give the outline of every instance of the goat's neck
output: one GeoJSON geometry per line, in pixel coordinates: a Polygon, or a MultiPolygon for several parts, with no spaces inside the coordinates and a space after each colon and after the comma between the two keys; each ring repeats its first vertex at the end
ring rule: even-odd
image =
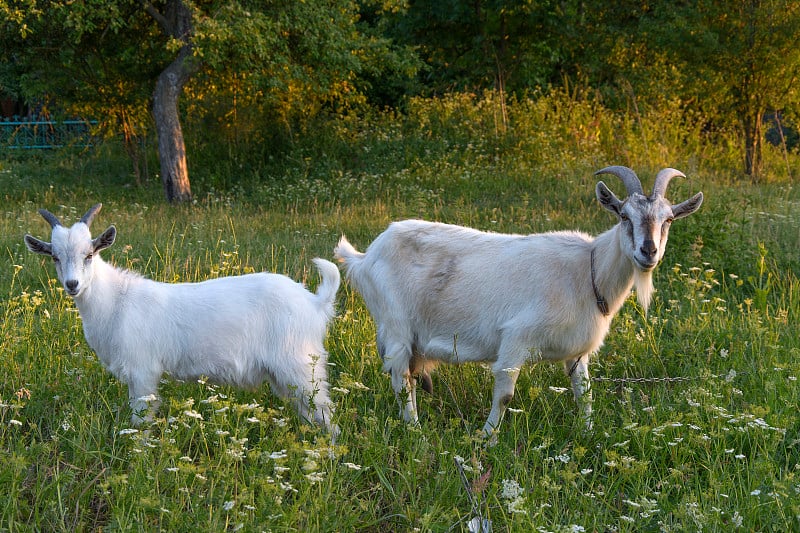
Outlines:
{"type": "Polygon", "coordinates": [[[84,323],[89,322],[109,320],[119,307],[119,301],[126,289],[126,283],[123,271],[103,261],[100,257],[96,256],[92,267],[94,271],[92,279],[89,284],[79,296],[75,298],[75,302],[84,323]]]}
{"type": "MultiPolygon", "coordinates": [[[[596,237],[593,243],[594,251],[595,272],[594,281],[600,296],[606,299],[610,317],[615,315],[624,303],[635,283],[639,302],[646,311],[652,291],[652,272],[641,272],[636,269],[622,247],[619,232],[625,230],[619,224],[596,237]]],[[[587,263],[587,269],[591,266],[587,263]]]]}

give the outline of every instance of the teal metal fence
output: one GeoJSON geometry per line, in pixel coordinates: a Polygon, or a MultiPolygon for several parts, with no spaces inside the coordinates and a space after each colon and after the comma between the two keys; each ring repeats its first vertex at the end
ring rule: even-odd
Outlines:
{"type": "Polygon", "coordinates": [[[92,135],[92,129],[98,121],[70,120],[61,121],[39,120],[26,120],[14,118],[12,119],[0,119],[0,149],[52,149],[66,146],[77,147],[87,147],[96,144],[97,140],[92,135]]]}

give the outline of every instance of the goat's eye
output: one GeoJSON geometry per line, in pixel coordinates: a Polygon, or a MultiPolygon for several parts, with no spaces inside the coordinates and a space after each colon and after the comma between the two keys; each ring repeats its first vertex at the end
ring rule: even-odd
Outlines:
{"type": "Polygon", "coordinates": [[[92,260],[93,256],[94,255],[90,253],[85,257],[85,261],[88,262],[92,260]]]}
{"type": "Polygon", "coordinates": [[[54,256],[52,256],[52,259],[55,264],[61,263],[58,257],[54,256]]]}
{"type": "Polygon", "coordinates": [[[674,220],[674,218],[672,217],[670,217],[665,220],[665,221],[667,224],[671,224],[674,220]]]}
{"type": "Polygon", "coordinates": [[[624,222],[628,221],[629,219],[628,215],[624,213],[621,213],[620,216],[620,220],[624,222]]]}

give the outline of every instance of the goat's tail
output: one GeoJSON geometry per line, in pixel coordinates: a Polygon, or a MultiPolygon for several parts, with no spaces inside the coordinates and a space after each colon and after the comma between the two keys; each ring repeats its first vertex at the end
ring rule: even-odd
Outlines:
{"type": "Polygon", "coordinates": [[[341,279],[340,273],[336,265],[331,262],[321,258],[313,258],[313,262],[320,273],[322,281],[317,287],[316,294],[322,307],[325,309],[327,314],[332,317],[334,314],[334,303],[341,279]]]}
{"type": "Polygon", "coordinates": [[[343,235],[334,250],[334,256],[337,261],[342,264],[349,279],[351,271],[356,264],[363,258],[365,254],[360,252],[347,240],[343,235]]]}

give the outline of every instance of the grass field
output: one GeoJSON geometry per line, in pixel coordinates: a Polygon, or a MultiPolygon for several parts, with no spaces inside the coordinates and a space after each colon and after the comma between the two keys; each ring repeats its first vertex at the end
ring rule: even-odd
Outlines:
{"type": "MultiPolygon", "coordinates": [[[[0,318],[0,531],[466,531],[479,520],[490,521],[494,531],[800,531],[800,280],[800,193],[787,173],[800,173],[797,155],[769,159],[774,178],[757,186],[737,180],[734,159],[710,145],[689,143],[672,129],[614,122],[596,108],[563,100],[512,107],[513,132],[499,132],[491,104],[455,101],[419,102],[406,119],[387,117],[343,123],[261,167],[210,162],[194,167],[195,206],[164,206],[157,183],[134,188],[125,163],[110,145],[92,154],[60,153],[0,159],[3,205],[0,220],[0,318]],[[597,233],[615,222],[595,201],[593,171],[608,164],[627,164],[639,172],[647,189],[659,168],[674,165],[690,177],[672,183],[668,195],[676,204],[701,189],[707,200],[697,214],[674,223],[665,260],[656,272],[654,302],[646,317],[632,297],[617,317],[589,372],[594,376],[595,431],[584,434],[562,368],[545,364],[525,368],[494,447],[478,438],[491,404],[492,374],[483,366],[444,367],[434,375],[434,394],[419,393],[421,426],[412,428],[401,422],[388,377],[381,372],[372,322],[359,296],[344,283],[329,336],[332,393],[342,434],[334,445],[267,390],[243,391],[202,382],[163,381],[161,415],[147,432],[130,427],[126,388],[103,369],[85,341],[76,308],[57,283],[51,262],[24,250],[23,234],[49,239],[49,227],[35,211],[45,206],[70,224],[97,200],[105,204],[92,229],[117,225],[118,239],[104,259],[162,281],[192,281],[265,269],[317,286],[311,257],[328,257],[342,232],[361,250],[392,220],[416,216],[494,231],[523,233],[572,228],[597,233]]],[[[604,180],[619,194],[624,188],[610,176],[604,180]]]]}

